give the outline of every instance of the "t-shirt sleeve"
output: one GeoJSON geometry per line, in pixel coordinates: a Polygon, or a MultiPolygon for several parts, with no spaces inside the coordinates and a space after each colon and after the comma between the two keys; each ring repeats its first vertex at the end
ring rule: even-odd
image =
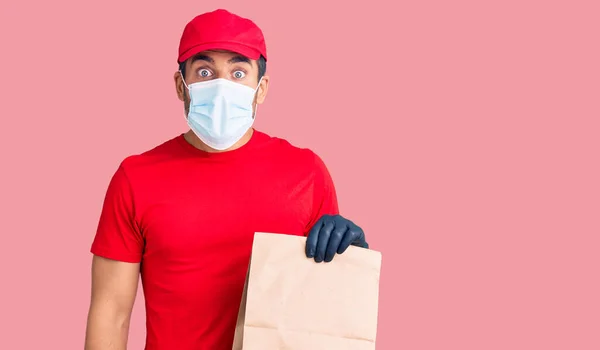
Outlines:
{"type": "Polygon", "coordinates": [[[91,252],[95,255],[101,256],[109,259],[133,263],[137,263],[141,261],[142,254],[144,246],[144,241],[135,219],[135,208],[132,188],[122,164],[114,174],[109,184],[105,197],[96,233],[91,248],[91,252]]]}
{"type": "Polygon", "coordinates": [[[316,222],[324,215],[335,215],[339,214],[339,210],[336,190],[331,175],[323,161],[316,153],[314,156],[314,184],[313,188],[314,192],[313,197],[313,209],[311,215],[311,219],[307,228],[308,232],[316,222]]]}

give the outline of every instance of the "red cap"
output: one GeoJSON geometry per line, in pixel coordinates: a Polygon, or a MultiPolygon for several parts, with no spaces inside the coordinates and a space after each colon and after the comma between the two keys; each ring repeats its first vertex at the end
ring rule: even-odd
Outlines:
{"type": "Polygon", "coordinates": [[[223,9],[219,9],[212,12],[208,12],[197,16],[190,21],[186,26],[180,40],[178,63],[184,62],[184,61],[200,52],[208,50],[226,50],[234,52],[247,57],[253,60],[259,59],[261,55],[266,58],[266,46],[262,31],[255,23],[250,20],[231,13],[223,9]]]}

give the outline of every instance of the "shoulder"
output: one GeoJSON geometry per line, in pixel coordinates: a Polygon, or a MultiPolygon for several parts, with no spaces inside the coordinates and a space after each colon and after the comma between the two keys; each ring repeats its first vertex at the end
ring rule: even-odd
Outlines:
{"type": "Polygon", "coordinates": [[[325,165],[322,159],[313,149],[306,147],[302,147],[295,144],[284,138],[269,136],[263,133],[263,137],[267,137],[272,148],[280,161],[297,165],[301,167],[319,170],[325,167],[325,165]]]}
{"type": "Polygon", "coordinates": [[[132,154],[124,158],[119,165],[119,169],[125,173],[129,177],[135,177],[139,175],[162,166],[182,155],[180,143],[181,134],[157,145],[152,148],[137,154],[132,154]]]}

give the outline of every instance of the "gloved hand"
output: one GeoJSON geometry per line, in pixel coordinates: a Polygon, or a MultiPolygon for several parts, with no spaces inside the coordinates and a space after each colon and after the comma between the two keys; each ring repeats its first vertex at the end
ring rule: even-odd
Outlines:
{"type": "Polygon", "coordinates": [[[306,256],[313,259],[319,263],[323,261],[328,262],[332,261],[336,253],[341,254],[351,245],[365,248],[369,247],[362,229],[351,221],[339,215],[323,215],[311,229],[308,235],[306,245],[306,256]]]}

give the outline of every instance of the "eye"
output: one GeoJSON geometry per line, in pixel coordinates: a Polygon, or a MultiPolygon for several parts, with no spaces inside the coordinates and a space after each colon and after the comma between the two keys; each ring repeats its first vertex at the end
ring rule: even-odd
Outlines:
{"type": "Polygon", "coordinates": [[[212,73],[208,70],[206,69],[201,69],[199,72],[200,77],[201,77],[205,78],[210,76],[211,74],[212,73]]]}
{"type": "Polygon", "coordinates": [[[235,71],[233,74],[233,76],[237,79],[241,79],[245,77],[246,73],[242,71],[235,71]]]}

